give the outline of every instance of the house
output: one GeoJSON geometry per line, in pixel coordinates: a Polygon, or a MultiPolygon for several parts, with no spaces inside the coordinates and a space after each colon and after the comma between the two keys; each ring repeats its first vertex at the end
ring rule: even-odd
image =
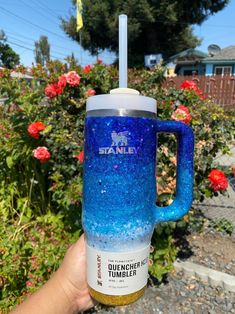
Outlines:
{"type": "Polygon", "coordinates": [[[192,48],[191,48],[177,54],[173,56],[169,59],[170,62],[175,64],[175,73],[178,75],[205,75],[205,64],[202,63],[202,60],[208,56],[208,54],[192,48]]]}
{"type": "Polygon", "coordinates": [[[161,63],[162,59],[162,54],[152,54],[150,55],[145,55],[144,57],[145,67],[150,68],[150,69],[161,63]]]}
{"type": "Polygon", "coordinates": [[[206,57],[202,60],[202,63],[205,67],[205,74],[206,76],[219,75],[223,75],[221,76],[228,75],[235,75],[235,46],[231,45],[223,49],[219,49],[213,53],[210,54],[210,56],[206,57]]]}

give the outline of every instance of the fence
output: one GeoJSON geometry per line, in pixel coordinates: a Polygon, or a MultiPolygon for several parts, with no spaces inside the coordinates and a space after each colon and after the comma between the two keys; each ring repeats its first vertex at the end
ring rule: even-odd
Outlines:
{"type": "Polygon", "coordinates": [[[175,87],[179,88],[181,84],[184,80],[193,80],[199,87],[203,91],[206,96],[211,98],[214,102],[228,109],[235,109],[235,76],[178,76],[174,77],[168,77],[165,83],[164,82],[164,87],[175,87]]]}

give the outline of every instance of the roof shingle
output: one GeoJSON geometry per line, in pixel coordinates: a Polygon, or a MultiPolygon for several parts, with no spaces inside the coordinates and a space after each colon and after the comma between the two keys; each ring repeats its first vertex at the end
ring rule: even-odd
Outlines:
{"type": "Polygon", "coordinates": [[[233,45],[232,45],[220,50],[219,52],[212,56],[204,58],[203,61],[204,64],[207,61],[226,61],[235,60],[235,46],[233,45]]]}

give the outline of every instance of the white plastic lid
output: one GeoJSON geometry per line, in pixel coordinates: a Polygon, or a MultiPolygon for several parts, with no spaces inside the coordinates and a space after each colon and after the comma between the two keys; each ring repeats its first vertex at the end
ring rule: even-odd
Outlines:
{"type": "Polygon", "coordinates": [[[137,110],[146,111],[156,113],[157,108],[156,107],[156,100],[152,98],[144,96],[141,96],[137,90],[126,88],[118,88],[110,91],[110,94],[106,94],[89,97],[87,100],[86,111],[105,109],[116,109],[137,110]]]}

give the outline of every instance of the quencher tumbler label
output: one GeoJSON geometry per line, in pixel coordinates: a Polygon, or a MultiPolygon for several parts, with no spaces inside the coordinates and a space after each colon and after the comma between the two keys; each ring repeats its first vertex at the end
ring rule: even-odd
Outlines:
{"type": "Polygon", "coordinates": [[[90,270],[88,273],[88,285],[98,292],[110,295],[127,295],[141,289],[146,286],[148,275],[148,267],[149,245],[146,247],[139,250],[127,252],[110,252],[97,250],[87,245],[86,248],[88,268],[90,270]]]}

